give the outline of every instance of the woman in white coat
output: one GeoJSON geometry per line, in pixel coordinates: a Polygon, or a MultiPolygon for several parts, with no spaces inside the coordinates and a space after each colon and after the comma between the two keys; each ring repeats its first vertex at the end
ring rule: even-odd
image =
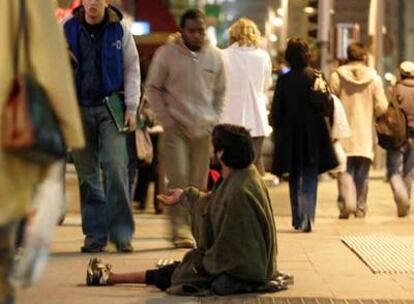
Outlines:
{"type": "Polygon", "coordinates": [[[247,18],[241,18],[232,25],[228,30],[229,38],[229,47],[223,51],[227,77],[227,91],[222,118],[223,122],[243,126],[249,130],[253,138],[256,157],[255,164],[260,174],[263,176],[265,172],[261,155],[265,136],[269,136],[272,130],[269,124],[267,115],[266,106],[267,103],[266,92],[270,87],[272,83],[271,74],[272,68],[271,59],[267,52],[260,48],[261,35],[255,23],[247,18]]]}

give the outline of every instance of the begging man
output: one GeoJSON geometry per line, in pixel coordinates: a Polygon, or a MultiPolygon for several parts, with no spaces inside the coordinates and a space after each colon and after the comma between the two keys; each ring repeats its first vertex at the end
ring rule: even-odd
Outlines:
{"type": "Polygon", "coordinates": [[[222,178],[212,192],[204,193],[193,187],[182,189],[172,189],[169,195],[160,195],[159,199],[166,205],[182,204],[191,214],[192,230],[197,246],[185,255],[182,262],[177,262],[157,269],[125,274],[112,273],[110,264],[104,265],[99,258],[92,258],[89,263],[87,274],[87,285],[111,285],[123,283],[137,283],[153,285],[174,295],[205,295],[216,294],[221,295],[251,292],[272,292],[286,289],[288,283],[292,283],[293,277],[277,271],[276,254],[277,256],[276,228],[268,191],[253,163],[255,158],[252,139],[248,131],[243,127],[225,124],[214,127],[212,138],[215,156],[222,169],[222,178]]]}

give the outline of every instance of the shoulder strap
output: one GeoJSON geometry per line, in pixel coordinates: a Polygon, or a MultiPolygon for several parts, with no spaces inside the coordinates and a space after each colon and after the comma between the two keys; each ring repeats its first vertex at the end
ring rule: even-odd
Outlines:
{"type": "MultiPolygon", "coordinates": [[[[13,60],[14,68],[14,75],[17,76],[19,69],[19,64],[21,63],[19,50],[20,50],[21,37],[23,34],[24,51],[24,55],[27,62],[29,61],[29,41],[27,25],[27,19],[26,4],[25,0],[20,0],[19,15],[19,20],[16,38],[14,46],[14,56],[13,60]]],[[[30,65],[29,68],[30,71],[30,65]]]]}

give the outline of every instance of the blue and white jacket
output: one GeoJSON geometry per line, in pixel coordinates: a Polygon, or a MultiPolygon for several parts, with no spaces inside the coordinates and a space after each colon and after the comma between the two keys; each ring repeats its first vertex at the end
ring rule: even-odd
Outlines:
{"type": "MultiPolygon", "coordinates": [[[[107,96],[114,92],[123,91],[125,95],[125,102],[127,110],[135,112],[138,106],[140,98],[140,77],[139,56],[134,41],[133,37],[123,21],[121,12],[114,7],[109,5],[107,9],[108,17],[108,24],[103,35],[102,60],[102,79],[104,94],[107,96]]],[[[78,61],[80,57],[80,49],[79,40],[85,16],[84,6],[80,6],[73,11],[73,15],[69,16],[64,22],[63,27],[71,51],[78,61]]],[[[78,69],[75,75],[76,86],[79,93],[81,81],[80,69],[78,69]]]]}

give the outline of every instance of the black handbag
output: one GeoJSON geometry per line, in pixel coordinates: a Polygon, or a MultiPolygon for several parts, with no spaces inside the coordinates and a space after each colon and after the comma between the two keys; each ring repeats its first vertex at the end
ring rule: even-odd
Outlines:
{"type": "Polygon", "coordinates": [[[18,27],[17,35],[14,47],[14,78],[6,101],[4,105],[1,135],[1,145],[4,150],[14,154],[28,161],[44,164],[47,164],[59,159],[65,157],[66,150],[57,118],[45,90],[36,79],[30,64],[29,47],[29,32],[27,26],[27,18],[25,0],[20,0],[20,17],[18,27]],[[23,34],[24,50],[25,60],[27,64],[27,72],[19,75],[19,46],[22,39],[23,34]]]}
{"type": "Polygon", "coordinates": [[[332,117],[334,108],[334,104],[330,89],[328,84],[320,71],[315,71],[315,76],[313,84],[310,89],[310,93],[309,98],[311,106],[316,113],[324,117],[332,117]]]}

